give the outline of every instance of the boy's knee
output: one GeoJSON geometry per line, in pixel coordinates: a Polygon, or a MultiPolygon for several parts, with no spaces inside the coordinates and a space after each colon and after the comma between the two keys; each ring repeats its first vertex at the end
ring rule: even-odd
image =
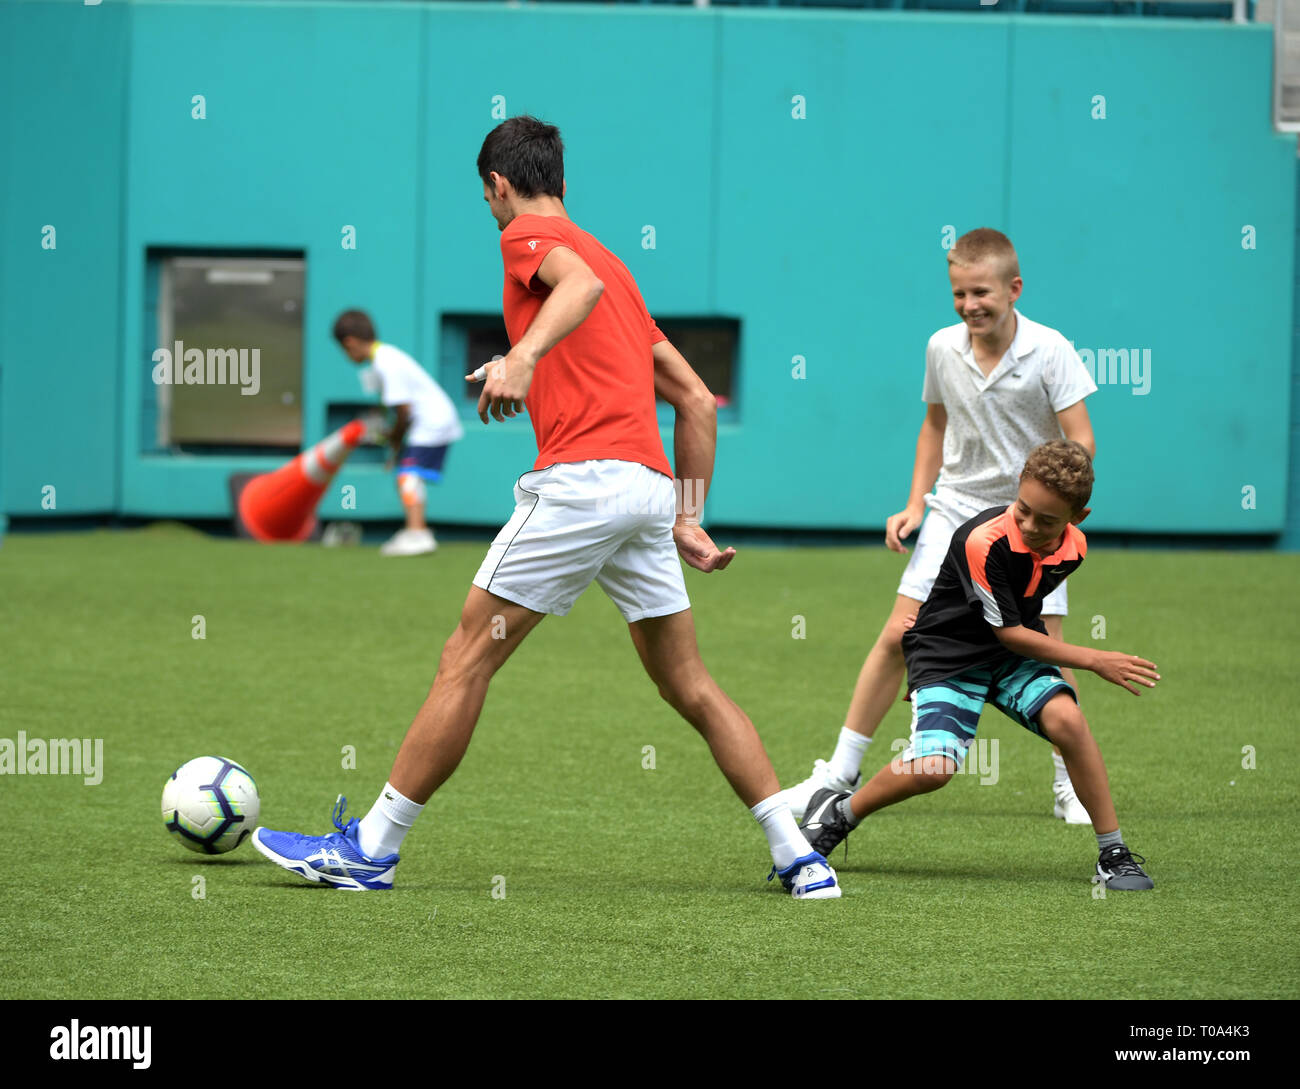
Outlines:
{"type": "Polygon", "coordinates": [[[1077,703],[1067,694],[1061,693],[1048,702],[1039,715],[1039,723],[1043,733],[1059,747],[1062,740],[1068,742],[1088,736],[1089,730],[1086,720],[1077,703]]]}
{"type": "Polygon", "coordinates": [[[398,490],[404,506],[423,505],[427,497],[427,490],[422,478],[413,473],[406,473],[398,477],[398,490]]]}
{"type": "Polygon", "coordinates": [[[945,785],[952,779],[956,772],[956,765],[954,760],[949,757],[937,755],[925,758],[921,761],[924,780],[928,789],[937,789],[945,785]]]}
{"type": "Polygon", "coordinates": [[[936,790],[947,784],[956,773],[957,765],[952,757],[941,754],[915,758],[911,762],[894,761],[894,773],[908,777],[917,794],[936,790]]]}

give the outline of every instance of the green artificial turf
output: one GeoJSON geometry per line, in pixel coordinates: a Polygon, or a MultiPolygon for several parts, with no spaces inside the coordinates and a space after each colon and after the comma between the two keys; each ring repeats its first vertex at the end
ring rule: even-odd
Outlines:
{"type": "MultiPolygon", "coordinates": [[[[445,545],[435,557],[381,559],[374,548],[265,547],[162,524],[145,530],[8,536],[0,553],[1,736],[104,738],[104,777],[96,787],[67,776],[0,777],[8,875],[0,890],[0,998],[531,997],[1197,998],[1296,997],[1300,941],[1293,920],[1297,876],[1296,648],[1300,643],[1300,557],[1273,554],[1094,550],[1071,584],[1067,639],[1088,642],[1097,616],[1106,618],[1106,646],[1154,659],[1165,680],[1139,699],[1084,674],[1081,700],[1105,755],[1125,837],[1157,882],[1154,892],[1092,895],[1093,833],[1051,819],[1050,748],[989,709],[979,736],[1000,740],[997,783],[960,775],[945,789],[870,817],[834,859],[845,893],[839,902],[798,903],[764,880],[769,862],[760,830],[711,763],[706,747],[645,679],[615,607],[593,587],[566,619],[547,618],[496,678],[464,765],[429,805],[404,847],[394,893],[354,895],[310,885],[266,862],[248,845],[215,860],[184,851],[163,829],[158,803],[166,776],[189,757],[216,753],[242,762],[258,779],[265,825],[319,834],[340,791],[358,816],[367,810],[426,691],[485,545],[445,545]],[[206,639],[191,638],[194,616],[204,617],[206,639]],[[355,746],[356,770],[343,768],[345,746],[355,746]]],[[[902,559],[882,549],[747,549],[721,574],[687,573],[705,663],[757,725],[786,786],[831,752],[860,665],[892,602],[902,559]]],[[[863,771],[881,766],[909,724],[901,702],[882,724],[863,771]]]]}

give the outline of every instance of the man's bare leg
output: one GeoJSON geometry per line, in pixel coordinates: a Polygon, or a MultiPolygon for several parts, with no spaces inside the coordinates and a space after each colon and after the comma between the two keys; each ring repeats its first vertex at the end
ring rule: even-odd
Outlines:
{"type": "Polygon", "coordinates": [[[472,586],[456,629],[444,645],[431,691],[406,734],[388,780],[365,816],[344,826],[337,811],[334,820],[342,832],[313,838],[258,828],[252,842],[260,853],[306,879],[355,890],[391,888],[401,844],[431,795],[455,771],[466,751],[493,675],[544,615],[472,586]]]}
{"type": "Polygon", "coordinates": [[[394,763],[390,783],[407,798],[421,805],[448,779],[463,758],[479,716],[492,677],[544,615],[472,585],[458,625],[443,647],[435,679],[426,700],[409,728],[394,763]]]}
{"type": "Polygon", "coordinates": [[[629,623],[630,635],[645,668],[664,699],[703,736],[724,776],[745,805],[751,807],[779,792],[779,783],[755,728],[745,712],[730,699],[708,672],[699,654],[691,610],[629,623]]]}
{"type": "Polygon", "coordinates": [[[775,872],[780,872],[783,885],[799,899],[839,898],[840,890],[833,871],[824,860],[807,860],[813,852],[782,797],[778,781],[758,734],[748,716],[727,696],[705,668],[698,651],[692,614],[689,609],[670,615],[629,623],[629,631],[642,663],[664,699],[701,733],[725,778],[756,819],[767,840],[775,872]]]}

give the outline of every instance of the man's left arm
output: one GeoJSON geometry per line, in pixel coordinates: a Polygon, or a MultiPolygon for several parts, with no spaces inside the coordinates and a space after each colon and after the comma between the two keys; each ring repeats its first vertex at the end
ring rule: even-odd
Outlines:
{"type": "Polygon", "coordinates": [[[734,547],[720,550],[700,525],[704,501],[713,475],[716,447],[717,399],[679,351],[665,338],[652,345],[655,393],[674,408],[674,462],[680,489],[681,508],[677,511],[673,532],[674,541],[681,555],[689,565],[707,573],[726,568],[736,553],[734,547]]]}

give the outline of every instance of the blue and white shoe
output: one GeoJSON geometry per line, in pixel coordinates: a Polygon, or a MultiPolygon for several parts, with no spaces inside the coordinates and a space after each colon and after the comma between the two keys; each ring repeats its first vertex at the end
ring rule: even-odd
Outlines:
{"type": "Polygon", "coordinates": [[[358,839],[359,818],[353,818],[344,825],[343,818],[346,811],[346,798],[340,794],[331,815],[338,831],[319,837],[270,830],[264,827],[257,828],[252,835],[253,846],[268,859],[310,881],[350,891],[392,890],[394,869],[400,858],[396,853],[375,860],[360,851],[358,839]]]}
{"type": "Polygon", "coordinates": [[[770,882],[775,876],[780,878],[784,887],[797,899],[815,899],[838,898],[842,895],[836,875],[824,856],[815,852],[797,858],[788,868],[778,871],[774,865],[768,876],[770,882]]]}

